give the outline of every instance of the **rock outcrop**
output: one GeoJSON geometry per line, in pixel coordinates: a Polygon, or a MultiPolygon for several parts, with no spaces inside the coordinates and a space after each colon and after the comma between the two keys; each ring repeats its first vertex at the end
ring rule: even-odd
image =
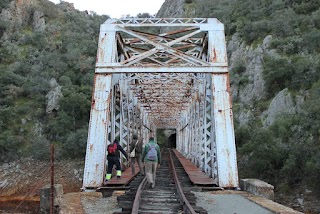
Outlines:
{"type": "Polygon", "coordinates": [[[60,108],[59,101],[62,96],[62,91],[61,93],[62,85],[61,87],[53,77],[50,81],[50,86],[51,90],[49,92],[46,96],[47,100],[47,104],[46,111],[47,113],[51,113],[53,110],[57,110],[60,108]]]}
{"type": "Polygon", "coordinates": [[[180,18],[184,16],[184,6],[185,0],[173,0],[175,1],[170,0],[166,0],[161,7],[157,14],[157,17],[164,18],[171,18],[175,17],[180,18]]]}
{"type": "Polygon", "coordinates": [[[33,14],[33,28],[35,31],[39,31],[41,32],[45,30],[45,20],[43,12],[39,11],[35,11],[33,14]]]}
{"type": "Polygon", "coordinates": [[[2,10],[0,14],[0,18],[3,22],[7,23],[7,26],[5,31],[3,34],[1,39],[4,40],[8,39],[11,34],[17,29],[24,25],[28,24],[31,19],[32,15],[28,9],[33,5],[37,4],[37,0],[18,0],[14,1],[11,1],[8,8],[2,10]]]}
{"type": "Polygon", "coordinates": [[[285,90],[280,91],[273,99],[270,104],[268,109],[265,113],[267,116],[264,122],[262,123],[266,126],[272,125],[271,124],[280,116],[294,114],[296,113],[295,105],[293,100],[291,94],[288,89],[283,89],[285,90]]]}

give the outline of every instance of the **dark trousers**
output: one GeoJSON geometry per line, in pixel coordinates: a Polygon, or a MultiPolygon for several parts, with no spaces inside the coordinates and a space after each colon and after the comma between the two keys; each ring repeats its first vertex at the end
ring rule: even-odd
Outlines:
{"type": "Polygon", "coordinates": [[[108,163],[108,165],[107,174],[111,174],[112,172],[113,166],[115,165],[116,167],[117,172],[119,170],[121,170],[121,167],[119,158],[116,156],[109,156],[107,157],[108,163]]]}
{"type": "Polygon", "coordinates": [[[141,176],[142,175],[144,175],[144,170],[142,160],[142,154],[138,153],[136,153],[136,157],[131,157],[130,160],[130,165],[132,170],[132,174],[135,174],[135,166],[134,166],[136,161],[137,161],[139,168],[141,176]]]}

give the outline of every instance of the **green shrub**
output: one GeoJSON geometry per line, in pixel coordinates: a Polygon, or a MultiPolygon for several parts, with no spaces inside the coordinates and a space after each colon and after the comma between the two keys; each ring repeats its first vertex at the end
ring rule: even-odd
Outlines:
{"type": "Polygon", "coordinates": [[[293,6],[294,10],[299,14],[311,14],[313,12],[318,10],[320,6],[320,2],[316,0],[310,0],[308,1],[303,1],[298,4],[294,5],[293,6]]]}
{"type": "Polygon", "coordinates": [[[320,29],[320,10],[319,10],[315,12],[311,15],[311,19],[313,23],[314,27],[320,29]]]}
{"type": "Polygon", "coordinates": [[[0,154],[2,154],[6,156],[6,157],[15,158],[19,157],[20,153],[20,149],[22,144],[23,144],[23,139],[17,136],[15,132],[11,130],[6,130],[0,133],[0,154]]]}
{"type": "Polygon", "coordinates": [[[314,29],[309,32],[306,32],[302,37],[304,48],[305,48],[311,53],[317,52],[320,53],[320,30],[318,29],[314,29]]]}
{"type": "Polygon", "coordinates": [[[283,38],[290,36],[293,36],[295,32],[294,30],[298,25],[298,17],[296,13],[290,8],[288,8],[288,9],[280,11],[278,11],[272,14],[272,21],[270,27],[271,30],[273,35],[283,38]]]}
{"type": "Polygon", "coordinates": [[[263,71],[266,89],[268,93],[270,96],[274,96],[277,92],[287,87],[290,83],[294,74],[295,70],[294,66],[291,64],[289,60],[283,57],[279,58],[264,57],[264,69],[263,71]]]}
{"type": "Polygon", "coordinates": [[[25,155],[34,157],[35,158],[39,160],[49,160],[50,158],[50,142],[42,136],[38,136],[33,138],[32,139],[30,143],[30,144],[26,150],[25,155]]]}
{"type": "Polygon", "coordinates": [[[77,90],[80,90],[80,88],[74,89],[76,88],[72,88],[70,89],[64,89],[63,92],[64,96],[61,98],[60,103],[60,107],[62,111],[63,111],[73,118],[73,127],[72,127],[74,130],[81,127],[82,125],[87,123],[89,119],[88,115],[89,115],[90,108],[91,104],[91,94],[85,94],[82,92],[77,90]]]}
{"type": "Polygon", "coordinates": [[[251,130],[249,126],[236,126],[235,124],[235,132],[236,144],[237,148],[239,148],[241,147],[249,141],[251,137],[251,133],[250,129],[251,130]]]}
{"type": "MultiPolygon", "coordinates": [[[[43,32],[35,31],[37,32],[33,32],[29,31],[31,32],[24,33],[23,37],[20,39],[19,39],[21,44],[26,45],[30,47],[31,46],[33,50],[33,51],[38,50],[42,50],[46,48],[47,48],[48,44],[46,36],[43,32]]],[[[28,57],[27,55],[26,57],[28,57]]]]}
{"type": "Polygon", "coordinates": [[[251,44],[256,40],[261,39],[268,35],[270,32],[270,22],[266,20],[261,20],[257,21],[247,21],[242,28],[239,29],[240,36],[244,39],[247,44],[251,44]]]}
{"type": "Polygon", "coordinates": [[[280,176],[278,172],[282,167],[286,158],[287,153],[279,141],[274,138],[274,134],[270,130],[266,129],[255,129],[255,132],[252,133],[251,136],[243,146],[238,149],[240,157],[246,157],[246,161],[244,165],[247,175],[245,176],[250,176],[264,180],[265,180],[274,184],[278,181],[278,177],[280,176]]]}
{"type": "Polygon", "coordinates": [[[68,158],[81,158],[85,157],[87,141],[88,129],[86,126],[85,128],[79,129],[74,132],[69,133],[67,138],[65,142],[64,141],[62,149],[63,155],[63,157],[68,158]]]}
{"type": "Polygon", "coordinates": [[[281,139],[282,142],[289,142],[290,137],[292,136],[292,132],[291,127],[296,126],[299,124],[299,120],[295,115],[289,116],[287,115],[283,117],[279,117],[269,128],[273,133],[276,138],[281,139]]]}
{"type": "Polygon", "coordinates": [[[311,87],[313,83],[320,79],[320,73],[318,72],[319,64],[319,60],[317,64],[313,57],[298,56],[295,56],[291,57],[293,68],[295,69],[291,84],[288,87],[295,90],[308,89],[311,87]]]}
{"type": "Polygon", "coordinates": [[[15,62],[19,61],[19,57],[18,53],[19,51],[19,47],[15,44],[13,44],[7,41],[0,43],[0,61],[2,65],[6,64],[8,65],[15,62]]]}
{"type": "Polygon", "coordinates": [[[232,68],[231,72],[235,73],[240,74],[246,71],[246,64],[244,60],[237,60],[234,64],[233,68],[232,68]]]}
{"type": "Polygon", "coordinates": [[[320,192],[319,188],[320,182],[319,178],[320,176],[320,162],[319,164],[320,156],[320,152],[318,148],[316,152],[315,150],[315,155],[312,156],[310,160],[306,163],[305,175],[306,182],[318,196],[318,197],[320,196],[320,192]]]}
{"type": "Polygon", "coordinates": [[[65,112],[60,110],[55,117],[53,114],[48,120],[46,123],[46,128],[45,133],[48,139],[52,142],[56,142],[61,143],[66,141],[67,136],[70,132],[74,131],[74,118],[73,118],[65,112]]]}
{"type": "Polygon", "coordinates": [[[0,3],[0,11],[2,11],[2,9],[7,8],[9,4],[11,1],[12,0],[1,0],[0,3]]]}
{"type": "Polygon", "coordinates": [[[285,54],[296,54],[300,52],[304,46],[303,45],[303,38],[302,40],[301,36],[291,36],[293,37],[289,37],[283,38],[273,39],[271,43],[271,48],[276,49],[277,49],[278,52],[285,54]]]}

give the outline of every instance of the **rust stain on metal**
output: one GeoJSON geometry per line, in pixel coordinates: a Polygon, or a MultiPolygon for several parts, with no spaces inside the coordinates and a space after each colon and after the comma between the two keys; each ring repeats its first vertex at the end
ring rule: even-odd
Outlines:
{"type": "Polygon", "coordinates": [[[95,107],[95,102],[96,104],[95,99],[92,99],[91,106],[92,111],[95,107]]]}
{"type": "MultiPolygon", "coordinates": [[[[228,94],[230,94],[230,90],[231,92],[230,87],[230,76],[227,74],[225,74],[225,75],[227,79],[226,85],[227,89],[226,90],[228,94]]],[[[233,105],[232,104],[232,96],[229,96],[229,101],[230,107],[232,110],[233,105]]]]}
{"type": "Polygon", "coordinates": [[[98,46],[98,50],[97,55],[96,62],[103,62],[104,56],[104,48],[106,40],[105,36],[106,38],[106,34],[104,34],[105,37],[102,37],[100,41],[98,46]]]}
{"type": "Polygon", "coordinates": [[[212,62],[217,62],[217,55],[216,50],[217,49],[213,48],[212,53],[213,58],[212,56],[212,62]]]}

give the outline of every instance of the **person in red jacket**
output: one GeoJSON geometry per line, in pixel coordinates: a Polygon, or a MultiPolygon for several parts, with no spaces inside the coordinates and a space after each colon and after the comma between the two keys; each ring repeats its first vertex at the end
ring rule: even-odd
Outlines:
{"type": "Polygon", "coordinates": [[[107,154],[108,165],[107,172],[105,178],[105,182],[106,182],[111,179],[113,166],[115,165],[116,167],[117,173],[116,171],[117,179],[121,179],[121,175],[122,171],[121,172],[120,157],[120,152],[124,155],[127,160],[128,160],[128,156],[122,147],[116,139],[115,139],[113,143],[108,145],[108,156],[107,154]]]}

